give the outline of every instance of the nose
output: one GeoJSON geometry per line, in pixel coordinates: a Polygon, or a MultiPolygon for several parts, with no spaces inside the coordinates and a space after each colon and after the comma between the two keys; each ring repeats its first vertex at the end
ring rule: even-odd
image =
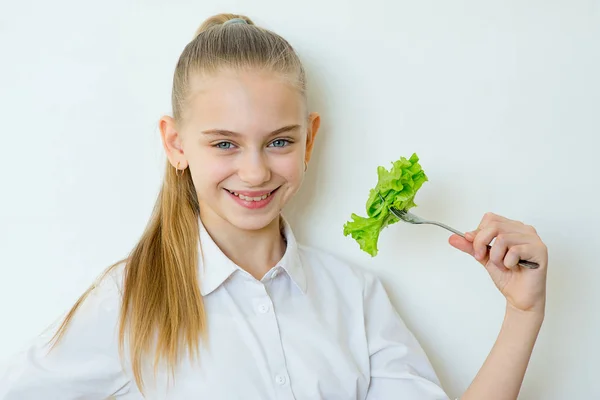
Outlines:
{"type": "Polygon", "coordinates": [[[264,154],[252,152],[244,155],[242,158],[238,168],[238,175],[242,181],[246,183],[250,187],[258,187],[271,179],[271,173],[269,165],[264,154]]]}

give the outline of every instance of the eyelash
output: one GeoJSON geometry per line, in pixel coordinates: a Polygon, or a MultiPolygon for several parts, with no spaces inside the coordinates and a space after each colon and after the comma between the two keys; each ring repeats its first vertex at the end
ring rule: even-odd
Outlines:
{"type": "MultiPolygon", "coordinates": [[[[222,141],[215,144],[214,145],[215,148],[222,150],[231,150],[233,145],[233,143],[226,141],[222,141]],[[220,145],[231,145],[228,147],[223,147],[220,145]]],[[[285,145],[281,146],[273,146],[276,148],[283,148],[288,146],[293,143],[291,140],[287,139],[276,139],[270,143],[270,145],[277,142],[285,142],[285,145]]]]}
{"type": "Polygon", "coordinates": [[[275,146],[273,147],[281,148],[286,147],[291,144],[291,141],[287,139],[277,139],[273,141],[269,144],[272,144],[276,142],[282,142],[286,143],[282,146],[275,146]]]}

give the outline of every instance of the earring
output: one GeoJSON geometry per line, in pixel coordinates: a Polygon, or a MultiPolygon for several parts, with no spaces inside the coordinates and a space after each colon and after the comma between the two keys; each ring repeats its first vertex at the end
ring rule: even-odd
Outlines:
{"type": "Polygon", "coordinates": [[[304,170],[306,173],[307,169],[307,162],[305,159],[304,164],[304,170]]]}
{"type": "Polygon", "coordinates": [[[175,166],[176,174],[179,177],[183,176],[184,172],[184,170],[181,170],[181,176],[179,173],[179,168],[180,162],[178,162],[176,168],[175,166]]]}

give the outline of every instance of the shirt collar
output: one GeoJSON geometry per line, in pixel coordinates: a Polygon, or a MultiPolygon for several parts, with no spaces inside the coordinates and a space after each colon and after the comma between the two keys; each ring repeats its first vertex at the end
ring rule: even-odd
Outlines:
{"type": "MultiPolygon", "coordinates": [[[[214,241],[204,226],[200,218],[198,218],[199,228],[199,274],[201,293],[204,297],[215,290],[227,280],[234,272],[239,271],[246,273],[223,253],[214,241]]],[[[289,276],[302,293],[306,293],[306,276],[299,256],[298,245],[290,225],[284,217],[280,216],[282,231],[284,237],[287,243],[285,253],[277,265],[285,270],[289,276]]]]}

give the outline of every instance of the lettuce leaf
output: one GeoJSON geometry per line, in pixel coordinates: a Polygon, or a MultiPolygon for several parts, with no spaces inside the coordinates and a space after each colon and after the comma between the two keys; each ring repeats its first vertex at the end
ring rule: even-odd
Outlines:
{"type": "Polygon", "coordinates": [[[428,179],[421,167],[418,156],[414,154],[408,159],[402,157],[397,161],[393,162],[391,170],[386,170],[382,165],[377,168],[378,181],[375,188],[371,189],[366,204],[366,218],[353,213],[351,215],[352,220],[345,223],[343,232],[345,236],[351,235],[358,243],[361,249],[373,257],[377,255],[378,251],[377,245],[380,233],[384,228],[399,221],[389,210],[389,205],[401,210],[407,210],[417,206],[414,201],[414,197],[420,188],[428,179]],[[380,199],[379,193],[385,200],[380,199]]]}

